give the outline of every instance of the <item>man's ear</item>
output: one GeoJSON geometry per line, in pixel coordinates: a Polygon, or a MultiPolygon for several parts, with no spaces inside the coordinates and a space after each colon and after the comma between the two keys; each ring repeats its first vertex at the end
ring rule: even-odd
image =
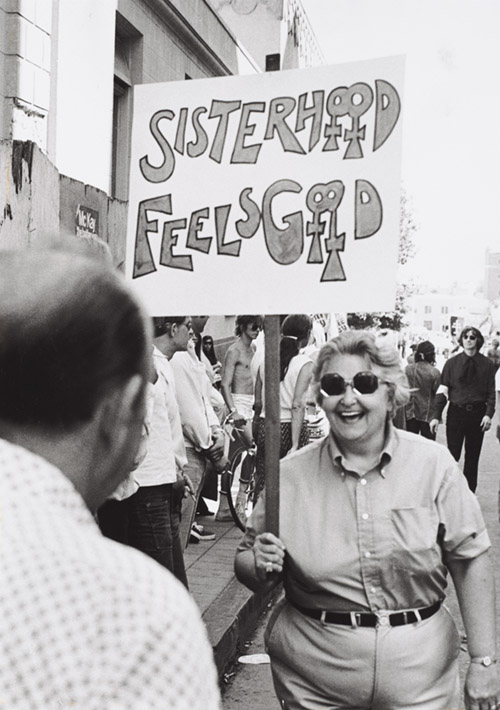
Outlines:
{"type": "Polygon", "coordinates": [[[127,437],[132,426],[144,418],[145,410],[145,388],[144,381],[141,375],[137,374],[117,385],[105,395],[99,409],[98,419],[101,438],[107,443],[117,443],[127,437]]]}

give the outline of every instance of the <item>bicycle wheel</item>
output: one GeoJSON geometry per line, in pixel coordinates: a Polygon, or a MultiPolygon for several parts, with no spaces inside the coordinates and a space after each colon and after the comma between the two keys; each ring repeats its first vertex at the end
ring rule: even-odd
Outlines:
{"type": "Polygon", "coordinates": [[[245,447],[241,446],[236,449],[230,460],[230,464],[225,486],[228,498],[228,503],[235,522],[241,530],[245,530],[246,522],[252,511],[256,501],[255,476],[255,454],[248,451],[245,447]]]}

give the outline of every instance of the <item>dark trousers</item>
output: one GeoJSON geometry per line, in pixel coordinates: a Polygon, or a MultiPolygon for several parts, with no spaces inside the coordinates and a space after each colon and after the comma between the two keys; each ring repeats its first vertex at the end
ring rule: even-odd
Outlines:
{"type": "Polygon", "coordinates": [[[415,418],[411,418],[406,420],[406,429],[412,433],[419,434],[425,438],[435,440],[436,436],[430,429],[429,423],[423,420],[419,420],[415,418]]]}
{"type": "Polygon", "coordinates": [[[478,465],[484,434],[480,425],[486,409],[485,405],[477,407],[470,411],[449,403],[446,425],[447,445],[450,452],[457,462],[459,460],[464,442],[465,444],[464,474],[472,491],[476,491],[478,476],[478,465]]]}
{"type": "Polygon", "coordinates": [[[163,484],[155,486],[143,486],[131,497],[122,501],[108,500],[98,511],[99,524],[104,535],[118,541],[138,549],[154,559],[174,574],[187,588],[188,585],[179,533],[183,485],[180,487],[175,484],[163,484]]]}

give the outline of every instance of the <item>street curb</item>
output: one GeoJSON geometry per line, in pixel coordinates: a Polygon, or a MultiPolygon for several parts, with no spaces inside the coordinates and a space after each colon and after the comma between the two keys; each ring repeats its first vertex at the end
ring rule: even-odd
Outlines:
{"type": "Polygon", "coordinates": [[[223,682],[224,676],[230,669],[235,662],[238,656],[244,652],[244,645],[255,629],[261,615],[274,596],[277,592],[276,588],[264,595],[251,592],[234,577],[203,614],[203,620],[206,625],[210,642],[213,648],[215,661],[219,678],[223,682]]]}

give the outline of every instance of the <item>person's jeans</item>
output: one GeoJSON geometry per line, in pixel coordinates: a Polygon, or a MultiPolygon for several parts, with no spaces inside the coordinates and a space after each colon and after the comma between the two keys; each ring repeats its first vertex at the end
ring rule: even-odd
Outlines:
{"type": "Polygon", "coordinates": [[[182,472],[188,475],[193,485],[195,493],[194,500],[190,495],[184,499],[182,519],[180,529],[181,549],[184,550],[189,542],[189,538],[192,525],[195,520],[196,510],[203,486],[207,466],[207,462],[203,454],[190,447],[186,447],[187,463],[182,472]]]}
{"type": "Polygon", "coordinates": [[[423,420],[419,420],[415,418],[411,418],[406,420],[406,427],[407,431],[417,434],[419,434],[425,438],[435,440],[437,435],[431,431],[429,423],[423,420]]]}
{"type": "Polygon", "coordinates": [[[128,544],[129,522],[129,508],[127,499],[123,500],[107,499],[97,511],[98,524],[103,535],[108,538],[124,544],[128,544]]]}
{"type": "Polygon", "coordinates": [[[135,494],[128,499],[129,513],[129,525],[128,544],[150,556],[174,574],[187,588],[188,586],[180,540],[180,524],[183,483],[181,489],[175,484],[161,484],[161,485],[141,487],[135,494]]]}
{"type": "Polygon", "coordinates": [[[447,445],[450,452],[457,462],[460,458],[463,444],[465,443],[464,474],[472,491],[476,491],[478,476],[478,465],[484,434],[481,428],[481,421],[485,413],[486,405],[477,406],[469,411],[462,407],[455,406],[451,402],[448,408],[446,425],[447,445]]]}

